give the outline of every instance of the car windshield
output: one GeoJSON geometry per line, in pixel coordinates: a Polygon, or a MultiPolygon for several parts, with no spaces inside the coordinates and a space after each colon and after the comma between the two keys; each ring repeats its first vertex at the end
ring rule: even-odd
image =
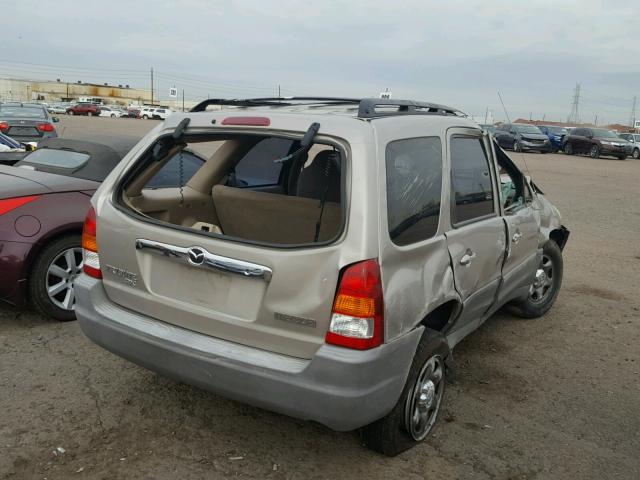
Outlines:
{"type": "Polygon", "coordinates": [[[84,166],[89,160],[90,156],[84,153],[75,152],[67,150],[60,150],[45,148],[36,150],[23,159],[37,168],[37,165],[47,166],[60,168],[77,169],[84,166]]]}
{"type": "Polygon", "coordinates": [[[514,125],[514,126],[516,130],[517,131],[521,133],[535,133],[540,134],[542,133],[538,127],[534,125],[514,125]]]}
{"type": "Polygon", "coordinates": [[[4,105],[0,105],[0,117],[5,118],[27,118],[42,119],[46,118],[45,111],[42,107],[30,106],[22,106],[4,105]]]}
{"type": "Polygon", "coordinates": [[[609,130],[603,129],[593,129],[592,132],[594,137],[603,138],[610,138],[619,139],[620,137],[614,132],[609,130]]]}
{"type": "Polygon", "coordinates": [[[548,126],[546,127],[549,133],[558,135],[567,134],[568,132],[566,128],[557,126],[548,126]]]}

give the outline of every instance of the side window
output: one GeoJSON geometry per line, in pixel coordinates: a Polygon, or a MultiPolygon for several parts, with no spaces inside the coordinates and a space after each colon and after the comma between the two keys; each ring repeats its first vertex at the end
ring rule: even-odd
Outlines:
{"type": "Polygon", "coordinates": [[[144,188],[148,189],[169,188],[175,188],[186,184],[199,169],[204,164],[204,160],[191,152],[183,150],[172,157],[149,181],[144,188]],[[182,176],[180,165],[182,159],[182,176]]]}
{"type": "Polygon", "coordinates": [[[440,137],[426,137],[393,141],[386,146],[386,166],[387,212],[390,238],[396,245],[407,245],[433,237],[438,228],[441,198],[442,172],[442,149],[440,137]]]}
{"type": "Polygon", "coordinates": [[[455,136],[451,140],[451,185],[452,207],[452,223],[455,224],[494,214],[493,193],[489,163],[482,138],[455,136]]]}
{"type": "Polygon", "coordinates": [[[267,138],[260,141],[236,164],[234,178],[230,183],[232,186],[243,187],[274,186],[278,184],[283,163],[274,163],[274,160],[286,156],[292,148],[293,140],[281,138],[267,138]]]}

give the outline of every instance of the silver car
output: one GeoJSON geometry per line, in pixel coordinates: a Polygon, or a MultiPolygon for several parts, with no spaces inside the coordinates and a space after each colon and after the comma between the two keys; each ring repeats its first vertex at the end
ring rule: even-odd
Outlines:
{"type": "Polygon", "coordinates": [[[558,211],[483,130],[450,107],[427,103],[382,99],[293,98],[203,102],[188,113],[175,113],[150,132],[109,175],[92,199],[83,232],[84,272],[75,283],[77,317],[84,334],[110,351],[157,372],[237,400],[344,431],[360,429],[366,446],[392,456],[425,439],[436,422],[455,345],[505,304],[527,319],[541,316],[551,308],[560,290],[563,269],[562,250],[570,233],[562,226],[558,211]],[[182,178],[181,157],[186,148],[208,159],[198,171],[182,178]],[[180,181],[170,188],[154,188],[154,179],[173,158],[180,181]]]}
{"type": "Polygon", "coordinates": [[[628,133],[619,133],[618,136],[630,142],[632,149],[631,156],[635,159],[640,159],[640,134],[628,133]]]}

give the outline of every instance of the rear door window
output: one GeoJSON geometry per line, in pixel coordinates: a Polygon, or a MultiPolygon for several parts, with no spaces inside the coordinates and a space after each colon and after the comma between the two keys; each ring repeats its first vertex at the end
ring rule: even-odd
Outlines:
{"type": "Polygon", "coordinates": [[[393,141],[387,145],[385,158],[386,166],[387,210],[389,234],[392,241],[398,245],[407,245],[433,237],[438,229],[441,198],[442,174],[442,145],[439,137],[425,137],[393,141]]]}
{"type": "Polygon", "coordinates": [[[149,181],[144,188],[148,189],[169,188],[176,188],[185,185],[204,163],[203,159],[191,152],[184,150],[174,155],[149,181]]]}
{"type": "Polygon", "coordinates": [[[453,136],[450,143],[451,153],[451,210],[452,224],[456,224],[486,217],[494,214],[494,195],[488,158],[482,138],[476,137],[453,136]]]}

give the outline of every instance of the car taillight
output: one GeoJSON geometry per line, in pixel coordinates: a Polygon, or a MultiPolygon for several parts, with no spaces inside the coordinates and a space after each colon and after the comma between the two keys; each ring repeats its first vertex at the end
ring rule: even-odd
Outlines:
{"type": "Polygon", "coordinates": [[[92,277],[102,279],[102,274],[100,268],[100,263],[98,251],[98,247],[96,237],[96,217],[94,208],[91,207],[86,215],[82,233],[83,263],[83,272],[92,277]]]}
{"type": "Polygon", "coordinates": [[[54,127],[52,124],[48,123],[40,123],[36,125],[36,127],[37,129],[43,132],[52,132],[54,131],[54,127]]]}
{"type": "Polygon", "coordinates": [[[0,200],[0,215],[5,214],[37,199],[41,196],[35,195],[33,196],[28,196],[5,199],[0,200]]]}
{"type": "Polygon", "coordinates": [[[1,123],[0,121],[0,131],[7,131],[9,128],[9,124],[6,122],[2,121],[1,123]]]}
{"type": "Polygon", "coordinates": [[[344,269],[333,306],[331,322],[325,339],[326,343],[353,349],[364,350],[373,348],[382,344],[384,340],[384,305],[380,269],[377,260],[371,259],[348,266],[344,269]]]}

